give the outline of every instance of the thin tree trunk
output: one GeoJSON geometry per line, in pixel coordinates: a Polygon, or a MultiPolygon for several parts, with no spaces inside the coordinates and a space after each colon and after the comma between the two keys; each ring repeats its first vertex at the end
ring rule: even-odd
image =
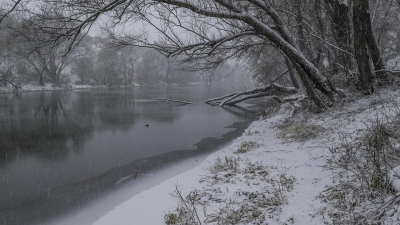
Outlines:
{"type": "MultiPolygon", "coordinates": [[[[314,7],[316,15],[317,23],[318,23],[319,33],[323,40],[325,40],[325,26],[323,21],[324,21],[322,16],[321,3],[319,0],[316,0],[315,3],[314,7]]],[[[314,59],[315,64],[319,65],[321,61],[321,59],[324,54],[323,45],[318,44],[317,47],[317,54],[315,58],[314,59]]]]}
{"type": "Polygon", "coordinates": [[[123,73],[124,85],[127,85],[127,76],[126,72],[127,62],[126,56],[124,51],[122,52],[123,62],[123,73]]]}
{"type": "Polygon", "coordinates": [[[39,85],[43,86],[44,85],[44,81],[43,77],[44,69],[42,69],[39,74],[39,85]]]}
{"type": "Polygon", "coordinates": [[[294,87],[298,89],[300,87],[296,79],[296,77],[294,69],[292,64],[289,59],[285,57],[285,61],[288,69],[291,80],[292,83],[294,87]]]}
{"type": "Polygon", "coordinates": [[[302,4],[302,0],[295,0],[295,4],[294,5],[297,11],[296,17],[296,21],[297,31],[299,39],[298,41],[300,50],[305,54],[307,58],[311,59],[312,57],[312,56],[309,51],[304,34],[303,21],[302,8],[301,10],[302,4]]]}
{"type": "MultiPolygon", "coordinates": [[[[372,28],[372,24],[369,11],[369,2],[365,1],[366,6],[368,10],[364,13],[368,14],[366,16],[366,34],[365,36],[368,47],[374,66],[375,71],[380,71],[385,69],[384,61],[383,60],[380,53],[372,28]]],[[[382,81],[387,81],[387,74],[383,72],[380,72],[376,74],[378,78],[380,78],[384,80],[382,81]]]]}
{"type": "Polygon", "coordinates": [[[131,82],[130,80],[131,84],[134,83],[134,66],[132,62],[131,69],[131,82]]]}
{"type": "Polygon", "coordinates": [[[370,94],[374,92],[373,83],[373,75],[371,69],[369,65],[369,58],[367,46],[367,42],[365,37],[367,32],[367,23],[369,16],[367,12],[369,8],[368,7],[368,0],[354,0],[353,13],[354,40],[354,46],[355,54],[360,75],[360,79],[362,88],[365,94],[370,94]]]}
{"type": "MultiPolygon", "coordinates": [[[[350,25],[350,9],[348,5],[341,3],[337,0],[327,0],[328,4],[328,11],[330,12],[332,19],[332,25],[331,29],[336,42],[338,46],[348,52],[352,52],[351,46],[350,25]]],[[[347,69],[352,70],[353,66],[352,60],[349,55],[339,51],[338,56],[342,62],[342,63],[347,69]]]]}

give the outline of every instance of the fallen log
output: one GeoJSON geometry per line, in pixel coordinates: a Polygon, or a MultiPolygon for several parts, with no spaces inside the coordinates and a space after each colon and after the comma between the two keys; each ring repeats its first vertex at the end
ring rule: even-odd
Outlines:
{"type": "Polygon", "coordinates": [[[159,101],[172,102],[182,103],[184,105],[189,104],[193,104],[193,102],[188,102],[180,100],[176,100],[171,98],[152,98],[159,101]]]}
{"type": "Polygon", "coordinates": [[[284,93],[293,94],[297,93],[297,89],[293,87],[286,87],[278,84],[272,83],[268,85],[263,87],[257,88],[247,91],[234,93],[220,97],[206,100],[205,103],[214,106],[218,106],[222,107],[226,105],[234,105],[241,102],[245,101],[249,99],[258,98],[267,96],[271,96],[272,98],[276,99],[281,102],[284,100],[280,100],[277,96],[275,96],[276,92],[284,93]]]}

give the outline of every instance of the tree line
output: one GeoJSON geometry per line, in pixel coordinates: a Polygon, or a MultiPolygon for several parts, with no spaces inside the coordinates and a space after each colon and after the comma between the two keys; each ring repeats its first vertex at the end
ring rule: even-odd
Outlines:
{"type": "Polygon", "coordinates": [[[87,35],[74,50],[69,50],[66,42],[54,46],[48,45],[40,46],[39,40],[49,38],[50,35],[42,32],[38,29],[31,26],[32,20],[22,20],[13,14],[8,14],[2,21],[0,32],[0,84],[18,89],[28,84],[34,84],[43,85],[47,83],[64,86],[72,84],[104,85],[108,86],[117,85],[127,85],[154,86],[181,83],[198,82],[202,74],[183,70],[184,65],[178,63],[172,59],[167,59],[153,49],[140,50],[136,47],[112,48],[106,39],[87,35]]]}
{"type": "Polygon", "coordinates": [[[18,10],[25,11],[25,17],[31,21],[29,27],[49,35],[45,38],[36,37],[37,46],[57,46],[65,43],[68,52],[78,47],[93,25],[102,24],[103,33],[115,48],[130,46],[153,48],[165,56],[190,64],[191,71],[212,70],[224,63],[233,61],[248,68],[249,74],[260,82],[266,84],[283,82],[291,88],[277,88],[281,85],[269,85],[276,92],[292,91],[292,87],[303,90],[312,101],[321,109],[328,108],[344,97],[344,93],[339,87],[353,87],[366,94],[374,93],[376,87],[383,86],[394,82],[397,72],[387,66],[387,61],[393,59],[399,52],[399,12],[400,2],[396,0],[258,0],[100,0],[91,1],[70,0],[44,0],[31,3],[19,3],[18,10]],[[156,31],[158,37],[155,42],[148,31],[139,29],[138,23],[156,31]],[[133,25],[132,29],[125,28],[133,25]]]}

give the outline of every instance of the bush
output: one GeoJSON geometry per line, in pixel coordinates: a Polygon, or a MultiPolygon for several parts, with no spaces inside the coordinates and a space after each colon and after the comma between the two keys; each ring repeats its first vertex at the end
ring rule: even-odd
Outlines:
{"type": "Polygon", "coordinates": [[[334,178],[335,186],[330,187],[319,196],[324,202],[328,202],[328,207],[323,209],[320,213],[328,214],[333,223],[340,224],[384,224],[390,217],[390,212],[395,213],[392,208],[400,201],[399,196],[394,198],[387,175],[392,169],[400,163],[400,153],[398,147],[400,143],[399,132],[399,119],[396,118],[385,123],[378,119],[373,124],[364,131],[359,133],[358,137],[352,138],[347,135],[342,135],[340,145],[330,149],[332,156],[329,161],[342,171],[334,178]]]}

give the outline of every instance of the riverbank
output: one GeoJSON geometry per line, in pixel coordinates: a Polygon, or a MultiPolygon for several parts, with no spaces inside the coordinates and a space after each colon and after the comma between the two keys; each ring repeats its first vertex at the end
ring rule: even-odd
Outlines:
{"type": "MultiPolygon", "coordinates": [[[[103,88],[107,86],[99,85],[95,86],[89,85],[80,85],[74,84],[62,85],[58,85],[50,83],[45,83],[44,85],[40,85],[30,83],[25,85],[18,89],[18,92],[27,92],[46,91],[67,90],[75,90],[88,89],[103,88]]],[[[17,91],[15,89],[8,86],[0,86],[0,94],[3,93],[13,93],[17,91]]]]}
{"type": "MultiPolygon", "coordinates": [[[[78,84],[74,84],[70,83],[66,84],[60,84],[46,83],[43,85],[39,85],[35,83],[29,83],[24,85],[16,91],[17,90],[9,86],[0,85],[0,94],[4,93],[27,92],[47,91],[68,90],[76,90],[93,89],[106,88],[110,88],[110,86],[104,85],[100,85],[78,84]]],[[[117,87],[123,88],[126,87],[140,87],[140,85],[138,84],[134,84],[130,85],[127,85],[111,86],[112,88],[117,87]]],[[[188,85],[204,85],[204,83],[200,82],[195,82],[191,83],[186,84],[188,85]]],[[[171,83],[173,84],[169,84],[169,86],[178,87],[179,85],[180,84],[171,83]]],[[[168,84],[162,84],[159,86],[168,86],[168,84]]],[[[214,85],[219,85],[216,83],[214,83],[214,85]]],[[[155,86],[148,86],[151,87],[157,87],[155,86]]]]}
{"type": "MultiPolygon", "coordinates": [[[[247,224],[320,224],[338,221],[332,213],[338,211],[337,198],[331,191],[346,182],[338,174],[350,173],[332,162],[333,155],[332,147],[343,145],[343,135],[356,141],[357,135],[369,129],[378,118],[400,116],[398,108],[400,97],[396,91],[386,91],[368,97],[360,96],[348,97],[346,101],[323,113],[313,114],[300,105],[285,104],[271,117],[253,122],[246,130],[242,136],[234,140],[232,144],[214,153],[198,166],[184,173],[162,182],[152,188],[134,196],[107,213],[96,221],[95,225],[112,224],[182,224],[186,222],[190,224],[228,224],[233,222],[247,224]]],[[[347,181],[353,176],[349,174],[347,181]]],[[[358,206],[354,202],[353,209],[358,206]]],[[[356,211],[348,210],[349,214],[356,211]]]]}

